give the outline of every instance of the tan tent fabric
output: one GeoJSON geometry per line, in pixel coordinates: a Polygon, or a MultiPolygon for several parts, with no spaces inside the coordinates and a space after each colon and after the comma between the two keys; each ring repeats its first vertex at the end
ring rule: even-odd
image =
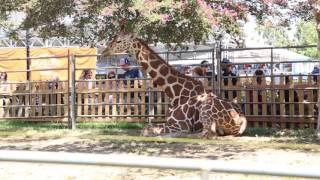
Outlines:
{"type": "Polygon", "coordinates": [[[0,71],[3,72],[7,72],[8,77],[8,81],[25,81],[26,79],[26,72],[11,72],[14,71],[25,71],[26,69],[26,60],[25,60],[22,58],[26,58],[26,49],[24,48],[14,48],[16,49],[10,48],[2,48],[4,49],[0,49],[0,71]],[[15,60],[15,58],[17,59],[21,59],[23,60],[15,60]],[[11,60],[6,60],[9,59],[11,60]]]}
{"type": "MultiPolygon", "coordinates": [[[[97,53],[95,48],[41,48],[37,49],[31,49],[31,57],[51,57],[53,58],[37,59],[32,59],[30,67],[32,71],[31,78],[33,80],[47,80],[59,78],[57,79],[62,80],[67,80],[68,78],[67,68],[68,68],[68,54],[81,55],[96,55],[97,53]],[[37,69],[54,69],[49,71],[44,70],[42,71],[37,71],[37,69]],[[62,68],[65,70],[57,70],[62,68]]],[[[86,57],[76,58],[76,68],[96,68],[96,56],[91,57],[86,57]]],[[[76,71],[76,78],[80,77],[81,71],[76,71]]]]}
{"type": "MultiPolygon", "coordinates": [[[[59,80],[68,80],[68,55],[74,54],[75,55],[97,55],[97,50],[94,48],[79,48],[75,47],[73,48],[31,48],[30,51],[31,65],[30,63],[31,75],[31,80],[35,81],[42,80],[50,80],[55,78],[59,78],[59,80]],[[31,59],[33,58],[37,58],[40,57],[48,57],[50,58],[38,59],[31,59]],[[47,70],[40,70],[45,69],[47,70]],[[64,70],[57,70],[62,69],[64,70]]],[[[8,72],[8,81],[26,81],[26,60],[11,60],[3,61],[6,59],[22,58],[26,58],[26,48],[5,48],[0,50],[0,71],[8,72]],[[9,72],[11,71],[24,71],[22,72],[9,72]]],[[[91,68],[96,68],[96,56],[86,57],[77,58],[76,65],[76,69],[91,68]]],[[[76,78],[79,78],[81,71],[77,71],[76,78]]],[[[95,74],[95,71],[92,72],[95,74]]]]}

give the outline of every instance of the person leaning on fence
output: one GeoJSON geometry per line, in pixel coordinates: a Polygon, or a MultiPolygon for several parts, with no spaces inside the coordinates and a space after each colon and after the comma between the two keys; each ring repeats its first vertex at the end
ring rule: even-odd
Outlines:
{"type": "MultiPolygon", "coordinates": [[[[207,60],[203,60],[200,65],[202,70],[203,70],[204,76],[207,76],[208,81],[211,82],[212,72],[209,72],[209,69],[210,65],[208,61],[207,60]]],[[[217,76],[215,76],[215,80],[217,80],[217,76]]]]}
{"type": "MultiPolygon", "coordinates": [[[[143,74],[140,70],[139,68],[131,68],[130,65],[131,64],[128,58],[121,58],[119,64],[120,67],[124,70],[124,74],[120,75],[122,76],[120,77],[125,79],[124,85],[128,85],[128,80],[130,79],[129,85],[133,88],[134,86],[134,80],[132,79],[139,78],[143,78],[143,74]]],[[[139,86],[141,86],[142,82],[141,80],[138,81],[139,86]]]]}
{"type": "MultiPolygon", "coordinates": [[[[125,79],[124,82],[125,87],[131,86],[129,87],[134,88],[134,79],[138,79],[138,87],[140,88],[142,84],[142,82],[141,78],[143,78],[144,77],[142,72],[141,72],[139,68],[131,68],[130,65],[131,64],[128,58],[121,58],[119,64],[119,65],[125,72],[119,77],[125,79]]],[[[134,103],[134,92],[132,92],[131,94],[130,92],[130,103],[134,103]]],[[[124,100],[126,104],[129,103],[128,101],[127,103],[127,97],[124,97],[124,100]]],[[[141,102],[141,97],[138,97],[138,101],[141,102]]],[[[134,106],[133,104],[132,106],[134,106]]]]}
{"type": "MultiPolygon", "coordinates": [[[[253,108],[253,104],[258,104],[258,108],[259,114],[261,114],[262,108],[262,104],[259,102],[262,102],[262,96],[261,89],[258,89],[257,92],[257,101],[258,102],[254,101],[253,96],[253,90],[250,90],[249,93],[251,105],[250,106],[252,110],[253,108]]],[[[261,86],[263,84],[263,80],[265,75],[263,70],[261,69],[257,69],[253,74],[255,78],[254,78],[255,83],[257,86],[261,86]]],[[[260,88],[262,87],[257,87],[260,88]]]]}
{"type": "Polygon", "coordinates": [[[314,67],[311,73],[313,76],[313,80],[314,84],[317,84],[317,79],[319,78],[317,78],[320,74],[320,70],[318,66],[314,66],[314,67]]]}
{"type": "MultiPolygon", "coordinates": [[[[115,81],[116,77],[116,73],[113,71],[111,71],[107,74],[108,84],[109,82],[108,86],[109,84],[109,89],[113,91],[116,90],[117,92],[118,88],[118,84],[116,80],[115,81]]],[[[113,102],[113,96],[111,93],[109,96],[109,104],[112,104],[113,102]]],[[[114,102],[116,102],[115,100],[114,102]]]]}
{"type": "MultiPolygon", "coordinates": [[[[235,86],[237,83],[236,73],[235,75],[232,71],[232,69],[233,67],[229,60],[225,59],[224,60],[222,63],[223,69],[222,77],[223,75],[223,83],[224,87],[232,86],[230,85],[232,84],[228,84],[230,77],[232,77],[231,81],[233,86],[235,86]]],[[[230,99],[228,95],[228,91],[225,91],[225,97],[226,99],[230,99]]],[[[233,97],[232,97],[233,99],[236,98],[237,94],[236,91],[233,91],[233,97]]]]}
{"type": "Polygon", "coordinates": [[[49,80],[48,85],[48,89],[58,89],[59,77],[60,76],[55,75],[57,76],[54,76],[49,80]]]}
{"type": "MultiPolygon", "coordinates": [[[[56,106],[57,104],[58,97],[56,93],[54,92],[58,89],[59,83],[59,76],[57,75],[55,75],[49,80],[48,85],[48,89],[52,90],[51,91],[49,97],[49,106],[50,104],[49,113],[50,115],[54,115],[56,112],[56,108],[60,108],[56,106]]],[[[64,103],[64,99],[61,95],[60,98],[61,98],[60,101],[63,105],[64,103]]]]}

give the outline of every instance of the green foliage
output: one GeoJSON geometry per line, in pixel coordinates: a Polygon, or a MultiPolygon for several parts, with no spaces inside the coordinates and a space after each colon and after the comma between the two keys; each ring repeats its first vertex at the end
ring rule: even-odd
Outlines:
{"type": "MultiPolygon", "coordinates": [[[[310,21],[301,21],[294,27],[290,27],[297,30],[295,31],[288,31],[289,29],[288,27],[267,25],[259,25],[257,29],[260,35],[265,39],[267,44],[280,47],[284,46],[307,45],[313,45],[317,44],[318,37],[317,36],[317,32],[315,28],[315,24],[314,20],[310,21]],[[292,37],[290,37],[288,33],[294,33],[292,37]]],[[[305,48],[303,49],[297,49],[296,51],[300,54],[311,57],[316,57],[317,55],[317,49],[315,48],[305,48]]]]}
{"type": "Polygon", "coordinates": [[[270,25],[259,25],[257,29],[260,35],[265,39],[265,43],[266,43],[273,46],[288,46],[292,44],[292,40],[289,39],[287,32],[287,28],[279,26],[273,26],[269,24],[270,25]]]}
{"type": "MultiPolygon", "coordinates": [[[[297,27],[297,31],[296,35],[297,41],[300,45],[310,45],[317,44],[318,37],[317,34],[315,21],[310,21],[306,22],[302,21],[304,22],[299,23],[297,27]]],[[[298,50],[299,53],[308,56],[313,57],[317,57],[317,49],[315,48],[305,48],[307,49],[302,49],[298,50]]]]}

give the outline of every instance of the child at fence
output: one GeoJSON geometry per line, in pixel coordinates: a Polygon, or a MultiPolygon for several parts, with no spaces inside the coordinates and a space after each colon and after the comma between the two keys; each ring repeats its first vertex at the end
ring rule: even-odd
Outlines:
{"type": "MultiPolygon", "coordinates": [[[[88,90],[95,89],[95,78],[93,77],[93,73],[90,69],[87,69],[83,70],[80,76],[78,85],[78,89],[81,90],[88,90]]],[[[82,104],[89,106],[89,111],[93,110],[92,109],[91,107],[93,103],[97,103],[97,98],[95,94],[88,91],[89,92],[85,92],[88,93],[88,104],[86,103],[84,98],[82,95],[82,104]]]]}
{"type": "Polygon", "coordinates": [[[80,81],[78,85],[78,88],[81,89],[91,89],[95,88],[95,84],[93,74],[91,70],[90,69],[87,69],[83,70],[81,74],[79,79],[80,81]]]}

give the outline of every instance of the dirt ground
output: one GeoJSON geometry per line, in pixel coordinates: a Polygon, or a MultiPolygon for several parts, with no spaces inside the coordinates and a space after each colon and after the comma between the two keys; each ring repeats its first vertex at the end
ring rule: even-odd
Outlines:
{"type": "MultiPolygon", "coordinates": [[[[208,141],[190,142],[181,140],[177,142],[161,138],[157,141],[139,140],[130,140],[130,137],[106,135],[94,135],[83,132],[63,132],[59,134],[38,133],[30,135],[27,134],[18,136],[14,135],[2,136],[0,140],[0,150],[16,150],[66,152],[81,152],[85,153],[142,155],[146,156],[165,157],[194,158],[216,160],[216,161],[237,163],[241,166],[259,166],[267,168],[276,165],[286,165],[289,170],[290,167],[319,168],[320,156],[320,146],[318,142],[314,141],[305,141],[292,138],[272,138],[250,137],[233,137],[219,138],[208,141]]],[[[0,179],[44,179],[48,180],[55,179],[64,179],[69,180],[78,179],[82,180],[93,179],[121,179],[125,180],[138,179],[200,179],[200,172],[150,169],[128,168],[93,166],[83,166],[67,165],[0,162],[0,179]]],[[[210,173],[210,179],[293,179],[276,177],[214,173],[210,173]]]]}

